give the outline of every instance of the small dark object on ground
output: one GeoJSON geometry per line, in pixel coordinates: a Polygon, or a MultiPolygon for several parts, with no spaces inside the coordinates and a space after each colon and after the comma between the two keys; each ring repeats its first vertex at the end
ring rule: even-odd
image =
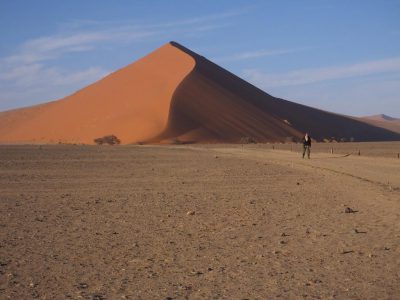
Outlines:
{"type": "Polygon", "coordinates": [[[358,212],[358,211],[351,209],[353,208],[347,207],[346,206],[345,213],[354,213],[358,212]]]}
{"type": "Polygon", "coordinates": [[[79,283],[78,286],[79,287],[77,288],[84,289],[88,288],[88,284],[84,283],[79,283]]]}
{"type": "Polygon", "coordinates": [[[106,136],[102,136],[104,137],[94,139],[94,142],[99,145],[106,144],[112,145],[119,144],[121,143],[120,139],[119,139],[114,135],[108,135],[106,136]]]}

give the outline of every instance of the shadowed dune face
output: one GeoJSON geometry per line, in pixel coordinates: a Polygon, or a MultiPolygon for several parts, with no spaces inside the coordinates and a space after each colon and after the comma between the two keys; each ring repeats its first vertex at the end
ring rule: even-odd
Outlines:
{"type": "MultiPolygon", "coordinates": [[[[287,124],[266,110],[259,107],[248,100],[256,96],[253,88],[248,89],[246,85],[237,87],[237,83],[242,84],[242,81],[232,74],[192,53],[196,59],[196,67],[177,88],[173,97],[167,129],[156,139],[165,140],[176,138],[184,142],[194,142],[198,141],[205,142],[239,142],[244,137],[252,137],[259,141],[280,141],[288,137],[301,137],[302,133],[287,124]]],[[[264,93],[265,98],[274,98],[264,93]]]]}
{"type": "Polygon", "coordinates": [[[320,140],[333,138],[359,141],[400,140],[400,134],[368,124],[357,119],[327,112],[273,97],[199,55],[172,41],[147,56],[64,99],[36,106],[0,113],[0,142],[79,143],[93,144],[95,138],[112,134],[117,136],[123,144],[139,142],[155,143],[194,142],[200,143],[227,142],[237,143],[247,137],[260,142],[279,142],[300,140],[306,131],[315,139],[320,140]]]}
{"type": "Polygon", "coordinates": [[[194,142],[198,141],[207,142],[239,142],[244,137],[251,137],[258,141],[288,141],[301,139],[305,132],[310,133],[313,138],[320,141],[331,138],[348,140],[352,139],[360,141],[399,140],[400,135],[382,128],[375,127],[353,118],[331,113],[273,97],[224,69],[178,44],[172,44],[192,56],[196,61],[196,67],[184,80],[177,89],[172,100],[168,127],[157,139],[169,141],[177,138],[183,142],[194,142]]]}
{"type": "Polygon", "coordinates": [[[194,67],[195,63],[193,58],[170,44],[166,44],[149,55],[89,86],[61,100],[38,106],[0,113],[0,141],[7,142],[71,142],[92,144],[94,139],[109,134],[114,134],[125,144],[145,140],[160,133],[165,128],[168,119],[170,103],[176,87],[194,67]]]}

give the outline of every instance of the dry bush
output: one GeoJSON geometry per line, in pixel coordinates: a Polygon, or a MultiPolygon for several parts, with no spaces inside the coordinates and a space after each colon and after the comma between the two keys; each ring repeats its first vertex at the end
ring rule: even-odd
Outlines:
{"type": "Polygon", "coordinates": [[[285,143],[293,143],[297,142],[297,139],[296,138],[292,136],[289,136],[285,138],[285,143]]]}
{"type": "Polygon", "coordinates": [[[115,145],[120,144],[121,141],[114,135],[109,135],[94,139],[94,142],[99,145],[107,144],[111,145],[115,145]]]}
{"type": "Polygon", "coordinates": [[[176,145],[182,145],[185,143],[177,138],[174,138],[171,142],[171,144],[176,145]]]}
{"type": "Polygon", "coordinates": [[[252,137],[246,136],[247,137],[243,137],[240,139],[240,143],[243,144],[255,144],[257,143],[256,139],[252,137]]]}

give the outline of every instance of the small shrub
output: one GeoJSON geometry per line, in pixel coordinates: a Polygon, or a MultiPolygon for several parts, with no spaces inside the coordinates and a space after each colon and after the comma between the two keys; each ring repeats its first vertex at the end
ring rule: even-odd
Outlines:
{"type": "Polygon", "coordinates": [[[121,141],[114,135],[108,135],[98,138],[94,139],[94,142],[99,145],[107,144],[112,145],[120,144],[121,141]]]}
{"type": "Polygon", "coordinates": [[[285,143],[292,143],[296,142],[296,138],[291,136],[289,136],[285,138],[285,143]]]}
{"type": "Polygon", "coordinates": [[[257,142],[253,137],[245,136],[247,137],[243,137],[240,139],[240,143],[243,144],[256,144],[257,142]]]}
{"type": "Polygon", "coordinates": [[[171,142],[171,144],[176,145],[181,145],[185,143],[177,138],[174,138],[171,142]]]}
{"type": "Polygon", "coordinates": [[[323,142],[328,143],[336,143],[338,142],[335,137],[330,137],[332,138],[323,138],[323,142]]]}

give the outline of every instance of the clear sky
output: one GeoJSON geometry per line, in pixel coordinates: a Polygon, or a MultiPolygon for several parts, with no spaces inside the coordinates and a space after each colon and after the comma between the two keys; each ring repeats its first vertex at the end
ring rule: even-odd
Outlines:
{"type": "Polygon", "coordinates": [[[339,113],[359,116],[383,113],[400,118],[400,0],[336,0],[295,0],[291,1],[279,0],[141,0],[70,0],[66,1],[48,0],[0,0],[0,111],[44,102],[61,98],[136,60],[171,40],[176,41],[211,60],[274,96],[339,113]]]}

